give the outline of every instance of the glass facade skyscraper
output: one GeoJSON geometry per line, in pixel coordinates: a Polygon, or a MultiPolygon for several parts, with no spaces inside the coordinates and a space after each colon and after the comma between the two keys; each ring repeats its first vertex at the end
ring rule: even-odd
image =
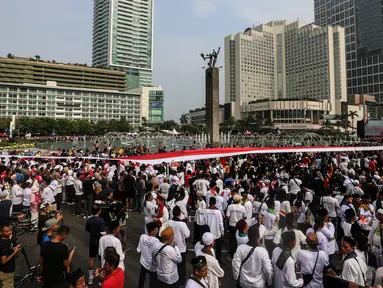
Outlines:
{"type": "Polygon", "coordinates": [[[144,86],[152,86],[153,52],[153,22],[154,0],[94,0],[93,46],[93,65],[99,67],[107,67],[120,69],[127,73],[126,85],[128,89],[144,86]]]}
{"type": "Polygon", "coordinates": [[[315,18],[316,25],[338,25],[345,28],[346,53],[347,69],[347,92],[349,95],[354,94],[367,94],[374,95],[378,103],[383,104],[383,37],[383,2],[380,0],[314,0],[315,18]]]}

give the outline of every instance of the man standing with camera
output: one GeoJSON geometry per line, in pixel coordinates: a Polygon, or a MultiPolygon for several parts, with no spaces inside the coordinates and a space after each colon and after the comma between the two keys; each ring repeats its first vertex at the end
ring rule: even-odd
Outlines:
{"type": "Polygon", "coordinates": [[[11,237],[12,233],[12,228],[10,224],[7,223],[0,226],[1,235],[0,242],[0,273],[0,287],[3,288],[10,287],[14,287],[15,258],[16,254],[21,250],[21,245],[16,245],[15,239],[11,237]]]}

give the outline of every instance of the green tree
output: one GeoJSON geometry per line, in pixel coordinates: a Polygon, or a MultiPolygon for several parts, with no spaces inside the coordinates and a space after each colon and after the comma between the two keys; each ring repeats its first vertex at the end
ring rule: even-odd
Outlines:
{"type": "Polygon", "coordinates": [[[179,125],[173,120],[167,120],[163,122],[160,126],[161,130],[172,130],[174,129],[179,130],[179,125]]]}
{"type": "Polygon", "coordinates": [[[220,128],[221,132],[227,133],[230,132],[237,131],[239,126],[239,124],[237,120],[233,117],[229,117],[231,118],[227,119],[222,123],[220,123],[220,128]]]}
{"type": "Polygon", "coordinates": [[[142,117],[142,126],[145,126],[145,128],[148,124],[148,119],[147,121],[146,117],[142,117]]]}
{"type": "Polygon", "coordinates": [[[189,120],[188,116],[187,115],[183,113],[180,118],[179,120],[182,125],[187,124],[189,120]]]}
{"type": "Polygon", "coordinates": [[[59,135],[72,135],[74,134],[73,127],[73,121],[71,121],[67,119],[58,119],[54,122],[56,122],[56,127],[54,127],[54,131],[59,135]]]}
{"type": "Polygon", "coordinates": [[[348,117],[351,117],[351,124],[352,130],[353,132],[355,128],[356,130],[355,126],[355,122],[354,121],[355,117],[358,117],[358,115],[357,111],[350,111],[348,115],[348,117]]]}
{"type": "Polygon", "coordinates": [[[322,123],[322,125],[321,129],[325,130],[326,131],[327,131],[333,128],[334,126],[334,124],[328,119],[326,120],[322,123]]]}

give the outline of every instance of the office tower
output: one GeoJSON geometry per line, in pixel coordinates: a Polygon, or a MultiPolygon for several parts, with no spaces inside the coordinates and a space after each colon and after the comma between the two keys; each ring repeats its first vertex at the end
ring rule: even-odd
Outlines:
{"type": "Polygon", "coordinates": [[[127,72],[127,83],[126,88],[129,89],[145,86],[150,86],[152,82],[153,56],[153,20],[154,0],[94,0],[93,46],[93,66],[114,68],[127,72]]]}
{"type": "Polygon", "coordinates": [[[240,107],[255,101],[262,101],[266,99],[306,99],[325,100],[330,101],[333,113],[341,113],[341,101],[347,101],[346,86],[346,65],[345,56],[344,29],[340,27],[333,27],[329,26],[321,27],[311,24],[305,25],[302,21],[290,22],[284,20],[280,21],[274,21],[248,29],[244,32],[229,36],[225,38],[225,66],[226,88],[225,103],[235,103],[231,109],[233,117],[240,118],[240,107]]]}
{"type": "Polygon", "coordinates": [[[319,25],[338,25],[345,28],[346,55],[347,67],[347,91],[348,95],[355,94],[367,94],[374,95],[379,103],[383,103],[383,39],[381,35],[383,35],[383,11],[382,13],[383,4],[381,0],[314,0],[315,22],[319,25]]]}
{"type": "Polygon", "coordinates": [[[132,94],[137,94],[141,95],[141,120],[146,118],[147,123],[162,123],[164,120],[164,91],[162,87],[158,86],[157,87],[143,87],[132,89],[126,92],[132,94]]]}

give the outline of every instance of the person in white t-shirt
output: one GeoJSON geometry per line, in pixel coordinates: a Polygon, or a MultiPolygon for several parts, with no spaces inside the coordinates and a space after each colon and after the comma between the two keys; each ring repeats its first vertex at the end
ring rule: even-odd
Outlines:
{"type": "Polygon", "coordinates": [[[222,238],[224,234],[223,214],[222,213],[216,206],[216,199],[217,198],[214,197],[210,198],[209,209],[206,209],[205,213],[206,225],[208,225],[210,231],[214,237],[216,246],[216,257],[220,264],[221,263],[222,263],[221,255],[222,249],[222,245],[223,241],[222,238]]]}
{"type": "Polygon", "coordinates": [[[327,210],[329,218],[331,219],[331,223],[335,226],[335,232],[338,226],[337,216],[340,212],[340,206],[338,200],[333,197],[332,196],[332,190],[328,189],[329,190],[325,191],[325,196],[321,197],[320,202],[322,207],[327,210]]]}
{"type": "Polygon", "coordinates": [[[215,243],[215,238],[213,234],[208,232],[203,235],[202,240],[204,246],[200,252],[199,256],[200,255],[205,257],[208,265],[208,269],[207,280],[209,284],[209,288],[219,288],[220,284],[220,278],[221,280],[224,276],[224,271],[221,267],[212,250],[215,243]]]}
{"type": "Polygon", "coordinates": [[[312,288],[323,288],[323,274],[324,268],[328,266],[329,264],[327,260],[327,256],[324,251],[319,250],[318,247],[319,244],[317,235],[312,232],[308,233],[306,241],[308,246],[308,250],[302,250],[298,253],[296,261],[296,265],[302,274],[313,274],[313,277],[309,284],[308,284],[303,287],[312,288]],[[315,266],[315,271],[313,270],[315,266]]]}
{"type": "Polygon", "coordinates": [[[301,190],[302,181],[296,176],[294,176],[289,182],[289,190],[290,198],[291,202],[295,199],[297,195],[301,190]]]}
{"type": "Polygon", "coordinates": [[[173,209],[173,214],[174,218],[168,221],[168,227],[172,228],[174,232],[174,239],[178,246],[179,250],[181,254],[182,260],[181,262],[177,264],[178,268],[179,280],[179,285],[184,285],[185,281],[186,273],[186,254],[187,250],[186,239],[190,237],[190,231],[187,226],[186,222],[180,219],[182,214],[179,206],[175,206],[173,209]]]}
{"type": "Polygon", "coordinates": [[[233,197],[234,204],[229,205],[226,214],[226,216],[229,220],[229,228],[231,233],[230,244],[230,256],[231,256],[229,260],[232,260],[232,258],[236,250],[237,246],[235,235],[236,231],[236,224],[239,220],[244,219],[246,219],[247,214],[246,213],[246,209],[241,204],[242,196],[235,194],[233,197]]]}
{"type": "Polygon", "coordinates": [[[273,241],[275,245],[277,245],[278,246],[281,242],[281,237],[284,232],[289,231],[293,231],[295,234],[296,243],[295,247],[291,250],[292,257],[295,261],[298,254],[301,249],[301,245],[306,245],[306,236],[299,230],[294,228],[294,215],[293,213],[289,213],[287,214],[286,215],[286,227],[283,228],[278,230],[273,241]]]}
{"type": "Polygon", "coordinates": [[[155,244],[159,242],[158,238],[156,238],[158,231],[158,222],[151,222],[146,224],[146,229],[149,233],[141,235],[137,249],[137,253],[141,253],[140,259],[141,267],[138,288],[143,288],[145,283],[145,277],[148,272],[150,276],[150,288],[156,288],[156,268],[153,264],[152,258],[153,248],[155,244]]]}
{"type": "Polygon", "coordinates": [[[153,252],[153,263],[155,263],[156,267],[158,282],[156,287],[171,287],[172,283],[175,286],[179,279],[178,270],[177,265],[182,262],[182,257],[180,251],[174,238],[174,233],[172,227],[167,227],[162,231],[161,236],[162,240],[154,245],[153,252]]]}

